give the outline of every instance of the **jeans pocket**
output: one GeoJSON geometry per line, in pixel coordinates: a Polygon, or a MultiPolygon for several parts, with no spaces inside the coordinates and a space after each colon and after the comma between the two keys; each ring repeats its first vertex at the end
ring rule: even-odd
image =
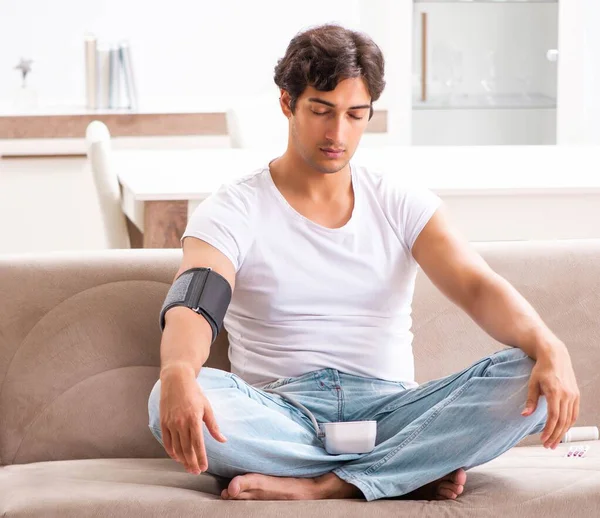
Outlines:
{"type": "Polygon", "coordinates": [[[397,386],[397,387],[402,389],[407,390],[407,386],[406,383],[398,381],[386,380],[385,379],[386,383],[388,383],[397,386]]]}
{"type": "Polygon", "coordinates": [[[280,387],[289,383],[293,378],[287,377],[289,378],[280,378],[261,387],[260,386],[261,390],[271,389],[280,387]]]}
{"type": "Polygon", "coordinates": [[[319,371],[311,371],[296,377],[288,377],[280,378],[260,388],[263,390],[268,389],[272,389],[282,387],[294,383],[298,383],[306,381],[315,379],[319,371]]]}

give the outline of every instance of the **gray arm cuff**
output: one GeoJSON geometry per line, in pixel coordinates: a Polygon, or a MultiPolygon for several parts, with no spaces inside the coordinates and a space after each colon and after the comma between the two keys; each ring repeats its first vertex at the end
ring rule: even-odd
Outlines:
{"type": "Polygon", "coordinates": [[[209,268],[193,268],[184,272],[175,280],[168,293],[160,313],[160,328],[164,330],[166,312],[173,307],[180,306],[188,307],[205,318],[211,326],[212,332],[212,344],[222,328],[223,319],[231,299],[232,291],[229,282],[223,277],[209,268]]]}

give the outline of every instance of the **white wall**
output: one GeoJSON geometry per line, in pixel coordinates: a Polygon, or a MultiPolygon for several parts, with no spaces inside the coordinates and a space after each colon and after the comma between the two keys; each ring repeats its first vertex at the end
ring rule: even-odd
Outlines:
{"type": "Polygon", "coordinates": [[[562,81],[558,85],[560,109],[557,122],[559,130],[558,139],[561,144],[600,144],[600,32],[597,25],[600,20],[600,6],[596,0],[572,0],[570,4],[560,3],[561,33],[559,39],[559,62],[564,71],[560,77],[562,81]]]}
{"type": "Polygon", "coordinates": [[[140,100],[147,103],[160,102],[192,101],[212,96],[219,98],[244,92],[250,94],[260,93],[273,87],[273,69],[293,35],[304,27],[330,21],[336,21],[352,28],[358,28],[358,0],[304,0],[300,3],[269,0],[229,0],[225,1],[191,0],[172,0],[168,2],[150,3],[133,0],[97,0],[93,2],[77,0],[1,0],[0,5],[0,104],[10,102],[20,82],[20,71],[12,70],[22,56],[34,60],[31,78],[43,103],[85,104],[85,96],[83,39],[88,31],[107,41],[130,40],[140,100]]]}
{"type": "Polygon", "coordinates": [[[586,142],[592,144],[600,144],[600,32],[598,29],[598,20],[600,20],[600,6],[596,0],[584,0],[585,4],[584,41],[584,75],[585,79],[584,96],[585,101],[584,114],[584,133],[586,142]]]}

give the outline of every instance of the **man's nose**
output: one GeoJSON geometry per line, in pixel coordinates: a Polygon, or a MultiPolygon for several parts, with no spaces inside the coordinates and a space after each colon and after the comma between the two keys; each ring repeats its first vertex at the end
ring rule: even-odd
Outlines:
{"type": "Polygon", "coordinates": [[[336,146],[340,143],[345,141],[346,123],[342,116],[337,116],[328,121],[328,125],[326,130],[325,137],[328,141],[334,142],[336,146]]]}

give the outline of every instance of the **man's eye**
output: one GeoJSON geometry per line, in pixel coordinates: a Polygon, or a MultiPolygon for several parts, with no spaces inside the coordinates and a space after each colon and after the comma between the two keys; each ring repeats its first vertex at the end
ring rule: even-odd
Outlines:
{"type": "MultiPolygon", "coordinates": [[[[313,110],[310,111],[316,115],[321,116],[326,115],[330,113],[329,111],[321,112],[317,112],[313,110]]],[[[351,114],[349,114],[350,117],[356,120],[362,120],[363,117],[359,117],[355,115],[351,114]]]]}

